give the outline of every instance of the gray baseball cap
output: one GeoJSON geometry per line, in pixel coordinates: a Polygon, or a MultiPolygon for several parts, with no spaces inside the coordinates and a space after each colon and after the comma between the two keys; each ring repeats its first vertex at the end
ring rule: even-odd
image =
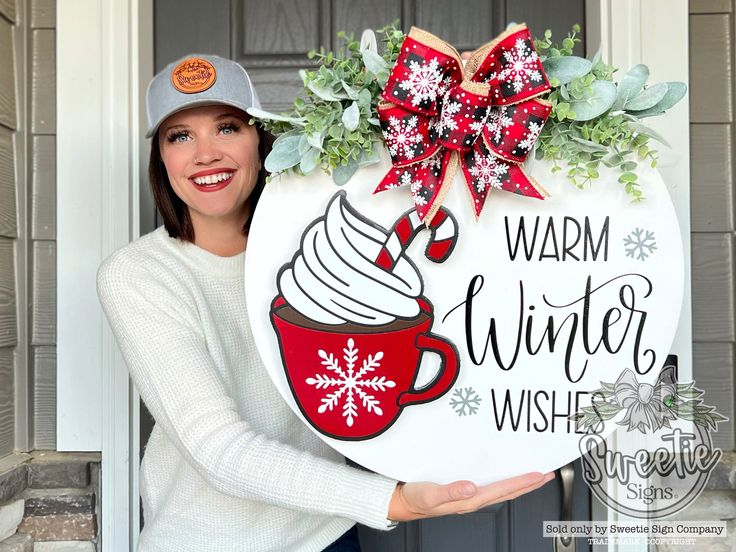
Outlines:
{"type": "Polygon", "coordinates": [[[152,137],[162,122],[171,115],[179,111],[192,107],[217,104],[231,105],[245,111],[251,107],[260,108],[260,102],[246,70],[237,62],[214,55],[192,54],[171,63],[154,77],[148,86],[146,98],[148,127],[146,138],[152,137]]]}

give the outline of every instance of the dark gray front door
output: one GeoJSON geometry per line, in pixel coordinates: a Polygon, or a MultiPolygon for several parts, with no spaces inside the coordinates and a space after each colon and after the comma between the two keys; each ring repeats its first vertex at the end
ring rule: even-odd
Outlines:
{"type": "MultiPolygon", "coordinates": [[[[339,45],[336,32],[344,30],[359,36],[364,28],[379,28],[397,19],[404,31],[414,25],[434,33],[455,45],[460,51],[474,49],[502,31],[508,22],[526,22],[536,37],[549,27],[560,40],[574,23],[584,23],[584,0],[494,0],[309,0],[155,0],[155,70],[188,53],[211,53],[236,60],[246,67],[254,81],[265,109],[276,112],[287,109],[302,87],[297,71],[307,65],[306,53],[321,46],[335,50],[339,45]]],[[[553,551],[553,540],[542,538],[542,521],[560,519],[562,506],[562,486],[559,479],[533,493],[476,513],[401,524],[396,530],[386,533],[361,527],[361,541],[365,552],[442,552],[455,551],[472,552],[509,551],[524,552],[553,551]]],[[[576,462],[573,488],[572,519],[590,520],[590,497],[576,462]]],[[[141,430],[142,446],[150,433],[152,422],[144,412],[141,430]]],[[[591,550],[586,542],[580,538],[576,545],[579,552],[591,550]]],[[[153,220],[151,216],[143,216],[141,220],[153,220]]],[[[154,228],[141,228],[142,234],[154,228]]]]}

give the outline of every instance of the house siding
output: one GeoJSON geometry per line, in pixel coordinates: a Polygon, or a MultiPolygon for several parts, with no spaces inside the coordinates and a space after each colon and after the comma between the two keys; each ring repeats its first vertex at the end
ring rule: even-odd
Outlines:
{"type": "MultiPolygon", "coordinates": [[[[16,270],[14,249],[17,235],[16,190],[17,184],[15,174],[15,145],[13,135],[17,125],[16,100],[16,83],[14,63],[1,63],[0,68],[0,457],[13,451],[15,444],[15,349],[17,342],[16,270]]],[[[0,0],[0,59],[14,60],[16,56],[13,39],[13,27],[15,23],[15,6],[13,1],[0,0]]]]}
{"type": "Polygon", "coordinates": [[[734,39],[733,0],[691,0],[689,20],[690,34],[691,202],[693,329],[693,373],[698,386],[706,390],[706,402],[715,406],[729,421],[719,425],[719,431],[713,435],[715,444],[726,450],[733,450],[735,445],[734,424],[734,344],[736,340],[736,324],[734,308],[734,184],[733,171],[734,135],[733,113],[734,91],[734,39]]]}

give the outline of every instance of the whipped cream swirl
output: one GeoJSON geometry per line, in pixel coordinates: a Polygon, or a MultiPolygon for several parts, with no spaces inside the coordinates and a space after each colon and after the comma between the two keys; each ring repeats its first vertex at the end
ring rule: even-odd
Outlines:
{"type": "Polygon", "coordinates": [[[389,272],[374,262],[388,238],[388,232],[357,213],[347,202],[345,192],[340,191],[331,199],[324,216],[313,222],[302,235],[301,250],[296,253],[291,263],[282,268],[278,280],[279,291],[289,305],[304,316],[316,322],[329,325],[351,323],[373,326],[388,324],[399,318],[410,319],[421,314],[416,298],[421,295],[423,287],[417,268],[403,253],[393,269],[389,272]]]}

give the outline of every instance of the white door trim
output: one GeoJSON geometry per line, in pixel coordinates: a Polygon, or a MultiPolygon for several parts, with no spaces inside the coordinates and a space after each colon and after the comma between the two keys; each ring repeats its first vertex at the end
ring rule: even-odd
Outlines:
{"type": "Polygon", "coordinates": [[[79,0],[57,3],[57,282],[57,355],[57,449],[102,451],[100,532],[103,552],[128,552],[137,536],[137,460],[137,435],[132,430],[131,417],[137,410],[127,371],[96,297],[95,277],[98,266],[108,255],[138,236],[138,200],[141,103],[140,44],[146,44],[146,55],[151,55],[150,24],[142,35],[139,19],[142,12],[152,19],[152,0],[79,0]]]}

